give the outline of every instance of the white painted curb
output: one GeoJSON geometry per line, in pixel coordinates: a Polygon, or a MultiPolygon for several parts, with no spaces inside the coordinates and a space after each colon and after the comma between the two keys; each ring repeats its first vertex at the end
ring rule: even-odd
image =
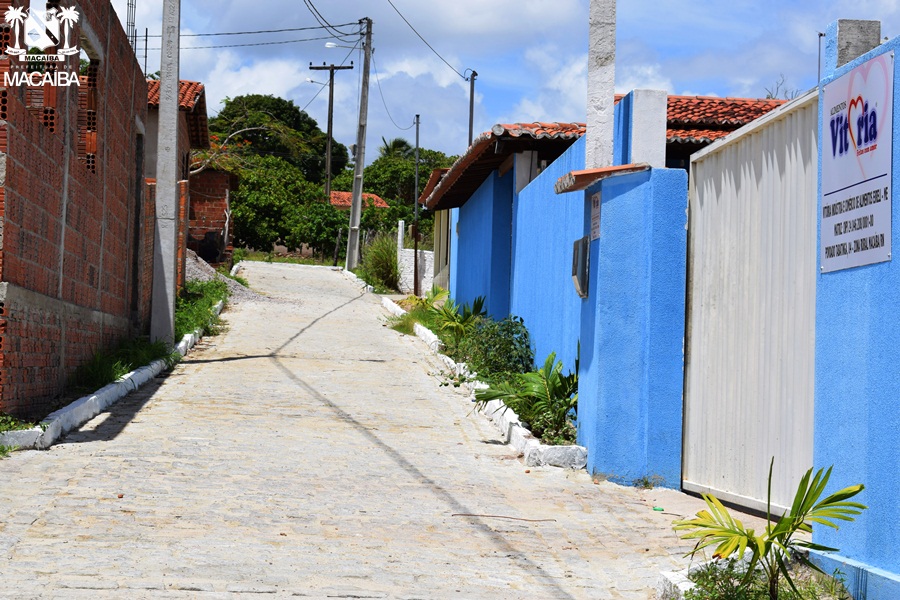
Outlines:
{"type": "Polygon", "coordinates": [[[374,291],[374,288],[356,275],[356,274],[350,271],[343,269],[331,267],[327,267],[334,270],[340,270],[343,275],[350,280],[355,283],[365,291],[370,293],[374,291]]]}
{"type": "MultiPolygon", "coordinates": [[[[41,422],[41,426],[27,430],[11,431],[0,434],[0,445],[15,447],[19,449],[47,449],[69,432],[79,427],[95,417],[113,404],[150,381],[165,369],[165,360],[156,360],[125,375],[117,382],[111,383],[90,395],[84,396],[63,408],[52,413],[41,422]]],[[[199,329],[185,336],[174,349],[184,357],[202,336],[203,330],[199,329]]],[[[224,302],[219,301],[213,308],[214,315],[218,315],[224,307],[224,302]]]]}
{"type": "MultiPolygon", "coordinates": [[[[488,403],[483,411],[486,416],[490,418],[505,437],[507,443],[513,446],[518,452],[522,453],[526,466],[553,466],[572,469],[581,469],[586,466],[587,448],[578,445],[552,446],[541,444],[528,429],[522,426],[518,416],[500,400],[495,400],[488,403]]],[[[417,337],[427,344],[429,348],[447,367],[453,375],[469,377],[473,375],[468,370],[466,364],[456,362],[440,352],[443,347],[438,337],[432,332],[416,322],[414,329],[417,337]]],[[[382,297],[382,305],[391,313],[399,316],[407,312],[387,297],[382,297]]],[[[471,398],[474,402],[474,390],[488,387],[483,383],[476,380],[470,384],[471,398]]]]}

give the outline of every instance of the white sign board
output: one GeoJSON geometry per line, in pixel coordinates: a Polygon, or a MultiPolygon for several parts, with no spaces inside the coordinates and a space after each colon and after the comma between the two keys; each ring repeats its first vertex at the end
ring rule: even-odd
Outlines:
{"type": "Polygon", "coordinates": [[[601,196],[600,191],[591,196],[591,221],[590,240],[593,241],[599,239],[600,235],[601,196]]]}
{"type": "Polygon", "coordinates": [[[827,272],[891,260],[892,120],[894,53],[890,52],[872,59],[825,86],[823,95],[822,156],[821,238],[820,256],[822,271],[827,272]]]}

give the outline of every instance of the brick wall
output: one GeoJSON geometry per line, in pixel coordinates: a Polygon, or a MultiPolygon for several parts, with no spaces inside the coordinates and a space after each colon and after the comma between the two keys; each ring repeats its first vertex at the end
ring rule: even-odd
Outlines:
{"type": "MultiPolygon", "coordinates": [[[[6,178],[0,190],[0,303],[0,411],[28,417],[41,417],[52,407],[74,369],[100,348],[146,325],[139,284],[153,264],[144,261],[146,238],[134,228],[142,227],[147,216],[142,170],[141,135],[147,109],[146,82],[109,0],[83,0],[78,6],[80,19],[72,36],[92,58],[90,71],[79,86],[0,87],[0,162],[5,162],[6,178]]],[[[3,72],[22,68],[23,63],[0,58],[0,85],[3,72]]],[[[9,26],[0,27],[0,40],[4,52],[11,39],[9,26]]],[[[0,0],[0,13],[14,3],[0,0]]],[[[75,68],[77,55],[67,58],[75,68]]]]}
{"type": "Polygon", "coordinates": [[[227,258],[228,247],[224,248],[226,256],[219,256],[210,261],[211,251],[203,242],[208,233],[213,233],[224,244],[226,240],[222,239],[227,226],[227,244],[230,246],[233,236],[233,221],[225,215],[229,210],[229,196],[230,190],[236,189],[237,184],[235,176],[223,171],[208,169],[190,177],[190,213],[188,247],[212,264],[227,258]]]}
{"type": "Polygon", "coordinates": [[[188,180],[178,181],[178,204],[179,208],[178,227],[178,234],[176,240],[176,279],[177,289],[179,290],[184,286],[185,280],[185,266],[188,235],[188,225],[191,202],[189,188],[189,184],[188,180]]]}

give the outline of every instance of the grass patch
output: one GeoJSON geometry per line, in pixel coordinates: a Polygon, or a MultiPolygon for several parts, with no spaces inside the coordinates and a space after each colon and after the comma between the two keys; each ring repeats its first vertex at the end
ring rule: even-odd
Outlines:
{"type": "Polygon", "coordinates": [[[333,259],[328,257],[320,258],[300,256],[292,253],[285,255],[253,250],[244,250],[239,257],[236,249],[233,258],[235,263],[241,260],[248,261],[295,264],[310,265],[324,265],[331,266],[333,259]]]}
{"type": "Polygon", "coordinates": [[[180,340],[187,334],[197,329],[203,329],[212,335],[216,335],[220,330],[220,319],[214,315],[212,309],[218,302],[226,299],[228,295],[227,284],[223,281],[216,279],[208,281],[187,281],[176,300],[175,323],[175,339],[180,340]]]}
{"type": "MultiPolygon", "coordinates": [[[[746,565],[743,561],[731,558],[711,562],[693,571],[690,576],[696,587],[685,593],[685,600],[769,600],[770,596],[766,579],[760,570],[754,573],[749,581],[745,581],[746,565]]],[[[853,600],[844,585],[843,573],[837,570],[830,576],[819,573],[796,562],[789,562],[788,567],[800,595],[796,594],[782,577],[779,582],[778,599],[783,600],[853,600]]]]}
{"type": "Polygon", "coordinates": [[[9,456],[11,452],[17,450],[17,447],[13,446],[0,445],[0,458],[5,458],[9,456]]]}
{"type": "Polygon", "coordinates": [[[0,433],[8,431],[25,430],[30,429],[36,426],[34,423],[21,420],[6,414],[0,413],[0,433]]]}
{"type": "Polygon", "coordinates": [[[128,373],[159,359],[167,360],[167,367],[172,365],[177,361],[170,347],[163,341],[151,342],[145,336],[124,341],[113,350],[95,352],[89,361],[78,367],[70,383],[72,390],[78,392],[87,392],[94,391],[118,380],[128,373]]]}
{"type": "Polygon", "coordinates": [[[248,281],[244,278],[237,275],[233,275],[229,269],[223,265],[217,269],[217,273],[229,279],[236,281],[244,287],[249,289],[250,286],[248,281]]]}

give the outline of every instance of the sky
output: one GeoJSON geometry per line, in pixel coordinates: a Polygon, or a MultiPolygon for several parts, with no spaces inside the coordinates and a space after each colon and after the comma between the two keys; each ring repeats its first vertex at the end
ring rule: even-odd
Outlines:
{"type": "MultiPolygon", "coordinates": [[[[354,69],[334,73],[334,139],[348,146],[356,141],[362,60],[359,41],[360,18],[373,19],[373,66],[370,77],[366,163],[372,162],[383,139],[401,137],[415,143],[414,116],[420,114],[419,145],[453,155],[465,151],[468,140],[470,72],[476,70],[474,112],[475,136],[497,123],[544,121],[585,121],[589,0],[257,0],[193,0],[182,3],[181,78],[205,83],[210,117],[219,111],[223,99],[251,93],[270,94],[290,99],[327,129],[328,87],[306,79],[327,83],[328,71],[310,71],[309,64],[354,65],[354,69]],[[224,33],[318,27],[301,31],[207,37],[188,34],[224,33]],[[338,41],[331,30],[322,28],[310,7],[344,36],[338,41]],[[208,48],[215,45],[268,43],[268,45],[208,48]],[[327,41],[347,48],[326,48],[327,41]],[[289,40],[305,40],[297,43],[270,44],[289,40]]],[[[815,86],[820,32],[838,18],[881,20],[883,38],[900,35],[900,4],[894,0],[723,0],[628,0],[617,5],[616,92],[624,93],[637,88],[663,89],[673,94],[764,98],[783,79],[780,89],[805,91],[815,86]]],[[[139,63],[144,64],[144,30],[149,32],[146,63],[149,74],[159,70],[162,0],[135,0],[139,63]]],[[[128,0],[112,0],[124,28],[128,0]]]]}

